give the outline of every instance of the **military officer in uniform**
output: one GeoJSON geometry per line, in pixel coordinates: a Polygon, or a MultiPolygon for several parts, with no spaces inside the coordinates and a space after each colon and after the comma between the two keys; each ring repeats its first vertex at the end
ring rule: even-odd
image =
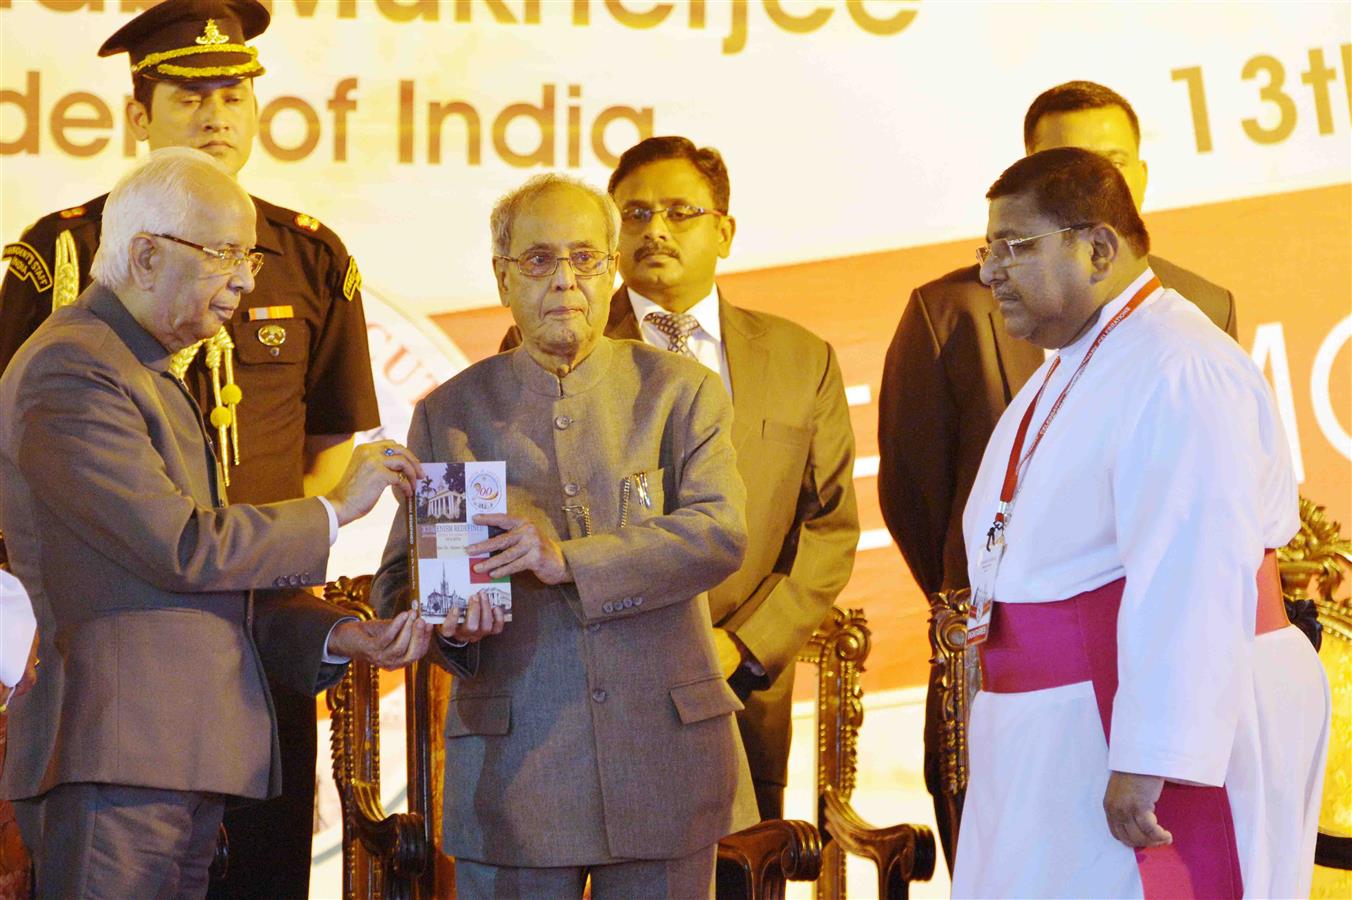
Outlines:
{"type": "MultiPolygon", "coordinates": [[[[175,362],[227,451],[230,499],[256,505],[325,492],[341,475],[351,451],[353,434],[379,425],[362,309],[360,272],[337,235],[314,218],[255,197],[257,248],[265,258],[255,287],[220,334],[180,353],[175,362]]],[[[256,0],[165,0],[120,28],[99,50],[101,56],[129,54],[134,94],[126,109],[130,131],[152,148],[187,145],[204,150],[237,174],[249,157],[259,118],[252,80],[265,72],[249,40],[266,30],[270,12],[256,0]]],[[[308,890],[314,799],[316,736],[314,699],[273,683],[283,762],[283,797],[226,814],[231,860],[222,895],[304,897],[308,890]]],[[[0,372],[22,343],[54,309],[73,301],[90,283],[89,268],[97,248],[105,195],[40,219],[3,252],[9,266],[0,289],[0,372]]]]}

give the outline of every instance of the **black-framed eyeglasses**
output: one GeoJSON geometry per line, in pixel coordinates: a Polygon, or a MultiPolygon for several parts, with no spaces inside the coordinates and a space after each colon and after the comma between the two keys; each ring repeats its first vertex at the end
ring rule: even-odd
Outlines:
{"type": "Polygon", "coordinates": [[[626,207],[621,213],[622,226],[632,231],[645,226],[657,215],[662,215],[672,230],[682,230],[689,227],[699,218],[706,215],[725,216],[726,212],[685,204],[674,204],[668,207],[655,209],[638,206],[626,207]]]}
{"type": "Polygon", "coordinates": [[[521,274],[531,278],[544,278],[552,276],[556,271],[561,261],[568,261],[574,275],[578,277],[593,277],[601,275],[609,270],[615,256],[598,250],[585,248],[572,251],[566,256],[558,256],[547,250],[530,250],[518,257],[497,255],[493,258],[514,262],[521,274]]]}
{"type": "Polygon", "coordinates": [[[988,259],[993,259],[997,264],[1007,265],[1016,259],[1016,248],[1036,241],[1046,237],[1084,228],[1093,227],[1094,223],[1080,223],[1044,233],[1018,238],[995,240],[984,246],[976,248],[976,256],[980,263],[984,265],[988,259]]]}
{"type": "Polygon", "coordinates": [[[263,253],[256,251],[226,250],[209,247],[168,234],[152,232],[152,236],[162,238],[198,250],[213,261],[209,266],[215,274],[224,274],[232,272],[242,264],[247,264],[252,277],[257,275],[264,263],[263,253]]]}

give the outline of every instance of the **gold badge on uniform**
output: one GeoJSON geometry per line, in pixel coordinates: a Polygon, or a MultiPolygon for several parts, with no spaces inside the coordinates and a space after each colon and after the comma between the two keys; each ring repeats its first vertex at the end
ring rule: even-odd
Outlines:
{"type": "Polygon", "coordinates": [[[2,259],[9,261],[9,271],[16,279],[31,281],[35,290],[41,293],[51,289],[53,283],[50,270],[45,260],[32,246],[23,242],[10,243],[4,247],[2,259]]]}
{"type": "Polygon", "coordinates": [[[285,341],[287,336],[286,330],[283,326],[275,324],[268,324],[258,328],[257,337],[260,342],[266,346],[274,348],[280,347],[285,341]]]}
{"type": "Polygon", "coordinates": [[[86,214],[87,209],[83,206],[77,206],[60,211],[58,215],[61,219],[65,220],[82,217],[86,214]]]}
{"type": "Polygon", "coordinates": [[[362,286],[362,278],[356,263],[354,257],[349,257],[349,265],[344,280],[343,289],[342,294],[347,301],[351,301],[362,286]]]}
{"type": "Polygon", "coordinates": [[[295,218],[295,224],[299,227],[312,232],[317,232],[321,226],[319,221],[310,215],[302,213],[298,213],[295,218]]]}

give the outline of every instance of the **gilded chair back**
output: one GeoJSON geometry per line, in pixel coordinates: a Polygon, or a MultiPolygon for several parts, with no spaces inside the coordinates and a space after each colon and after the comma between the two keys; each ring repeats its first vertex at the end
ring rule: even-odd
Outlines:
{"type": "Polygon", "coordinates": [[[1336,596],[1352,563],[1352,541],[1341,536],[1339,523],[1329,520],[1321,506],[1301,498],[1301,532],[1278,553],[1284,596],[1293,621],[1309,620],[1311,607],[1317,612],[1317,645],[1331,688],[1332,722],[1316,850],[1316,867],[1312,889],[1312,897],[1352,897],[1352,598],[1336,596]]]}

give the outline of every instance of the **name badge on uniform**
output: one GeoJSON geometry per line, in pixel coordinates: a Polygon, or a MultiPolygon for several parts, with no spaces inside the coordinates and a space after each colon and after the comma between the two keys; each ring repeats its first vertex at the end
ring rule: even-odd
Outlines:
{"type": "Polygon", "coordinates": [[[971,603],[967,624],[966,647],[977,646],[988,639],[992,617],[996,577],[1005,546],[1003,541],[989,543],[985,546],[979,559],[975,582],[972,586],[971,603]]]}

